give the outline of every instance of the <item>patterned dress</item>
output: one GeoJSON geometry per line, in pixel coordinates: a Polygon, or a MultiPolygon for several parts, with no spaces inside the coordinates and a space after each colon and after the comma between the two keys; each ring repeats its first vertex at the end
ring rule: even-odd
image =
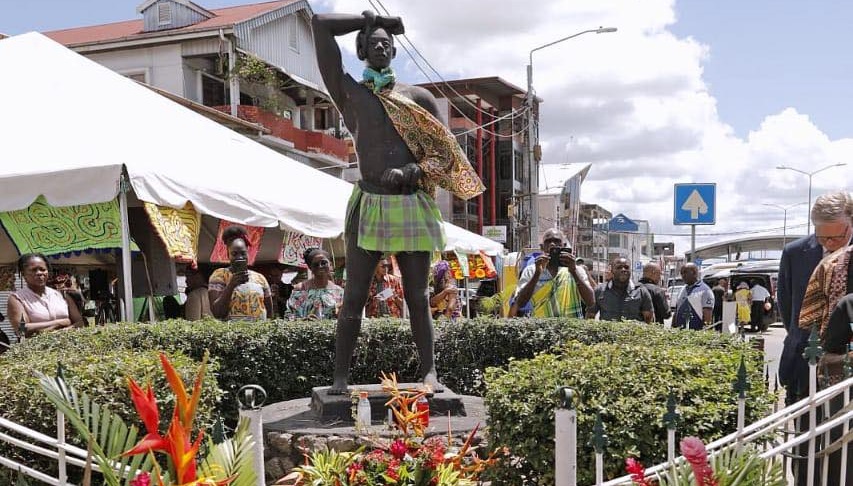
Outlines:
{"type": "Polygon", "coordinates": [[[370,289],[368,293],[368,300],[365,311],[367,317],[402,317],[402,307],[398,305],[397,298],[403,299],[403,291],[400,278],[386,273],[381,280],[375,276],[372,280],[370,289]],[[393,291],[393,295],[385,300],[378,299],[373,297],[389,288],[393,291]]]}
{"type": "Polygon", "coordinates": [[[287,309],[285,315],[288,318],[309,318],[313,317],[321,319],[333,319],[337,317],[338,310],[343,300],[343,288],[330,281],[325,288],[312,288],[309,281],[295,288],[287,302],[287,309]]]}
{"type": "MultiPolygon", "coordinates": [[[[265,277],[259,273],[249,270],[249,281],[235,288],[232,294],[227,320],[244,320],[251,321],[267,319],[265,298],[271,296],[270,287],[265,277]]],[[[209,280],[209,289],[223,292],[232,277],[230,268],[219,268],[213,272],[209,280]]]]}

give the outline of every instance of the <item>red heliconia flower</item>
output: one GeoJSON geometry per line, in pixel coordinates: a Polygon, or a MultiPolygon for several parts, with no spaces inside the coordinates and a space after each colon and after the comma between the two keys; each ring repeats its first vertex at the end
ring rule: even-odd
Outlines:
{"type": "Polygon", "coordinates": [[[123,454],[127,456],[139,454],[146,454],[152,451],[162,451],[167,453],[171,453],[171,447],[167,440],[160,435],[158,430],[159,426],[159,413],[157,404],[150,383],[144,392],[133,379],[128,379],[131,396],[132,401],[140,418],[143,422],[147,433],[138,444],[128,451],[123,454]]]}
{"type": "MultiPolygon", "coordinates": [[[[190,435],[201,393],[201,386],[206,369],[207,357],[203,360],[196,378],[192,393],[188,395],[183,382],[173,365],[169,361],[165,354],[161,353],[160,358],[167,380],[176,398],[176,404],[171,421],[165,437],[159,434],[159,411],[150,383],[144,392],[132,378],[128,380],[133,403],[146,428],[147,434],[141,441],[123,455],[147,454],[153,451],[162,451],[170,456],[178,484],[185,485],[197,483],[196,458],[204,432],[200,431],[195,441],[191,440],[190,435]]],[[[233,479],[229,478],[216,484],[227,484],[233,479]]]]}
{"type": "Polygon", "coordinates": [[[399,459],[403,459],[407,452],[407,448],[404,442],[400,440],[396,440],[390,445],[389,451],[393,457],[399,459]]]}
{"type": "Polygon", "coordinates": [[[704,444],[699,438],[693,437],[686,437],[680,443],[680,450],[682,454],[691,466],[698,486],[718,486],[713,473],[708,463],[707,451],[704,444]]]}

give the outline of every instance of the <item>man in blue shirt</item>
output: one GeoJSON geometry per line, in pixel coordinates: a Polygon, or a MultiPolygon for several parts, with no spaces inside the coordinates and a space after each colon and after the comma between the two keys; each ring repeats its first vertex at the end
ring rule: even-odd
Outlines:
{"type": "Polygon", "coordinates": [[[686,328],[696,330],[701,330],[712,323],[712,314],[715,300],[713,292],[699,277],[699,269],[695,263],[688,263],[681,267],[681,275],[685,285],[677,300],[676,310],[672,324],[672,328],[686,328]]]}

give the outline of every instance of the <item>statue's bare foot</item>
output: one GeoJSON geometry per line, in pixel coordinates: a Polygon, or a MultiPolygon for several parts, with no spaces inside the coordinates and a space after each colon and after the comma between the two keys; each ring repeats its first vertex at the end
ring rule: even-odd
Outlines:
{"type": "Polygon", "coordinates": [[[348,386],[346,381],[341,381],[335,380],[333,384],[328,388],[327,393],[329,395],[345,395],[349,393],[348,386]]]}
{"type": "Polygon", "coordinates": [[[433,371],[429,373],[424,377],[423,382],[424,386],[426,387],[434,393],[440,393],[444,391],[444,385],[438,380],[437,373],[433,371]]]}

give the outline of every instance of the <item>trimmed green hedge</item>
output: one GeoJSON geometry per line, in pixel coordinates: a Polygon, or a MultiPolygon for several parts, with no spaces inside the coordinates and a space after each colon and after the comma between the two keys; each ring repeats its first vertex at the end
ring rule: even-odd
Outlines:
{"type": "MultiPolygon", "coordinates": [[[[84,329],[74,332],[45,334],[26,341],[25,349],[50,351],[60,349],[69,354],[98,354],[104,350],[125,349],[148,349],[181,352],[199,361],[207,349],[219,366],[217,380],[223,393],[222,407],[224,417],[236,416],[236,405],[232,394],[245,384],[259,384],[268,392],[268,403],[308,396],[312,387],[330,385],[334,358],[335,323],[331,321],[270,321],[262,323],[226,322],[211,319],[191,323],[179,320],[150,324],[125,324],[84,329]]],[[[590,343],[653,339],[666,340],[674,334],[664,331],[652,327],[579,320],[543,319],[477,319],[452,323],[444,321],[436,323],[436,360],[442,381],[456,392],[481,396],[485,391],[483,377],[487,367],[504,366],[511,360],[531,358],[544,351],[553,350],[571,340],[590,343]]],[[[393,319],[366,320],[355,353],[351,374],[351,383],[376,383],[381,372],[396,371],[401,382],[417,380],[418,359],[408,323],[393,319]]],[[[695,342],[710,347],[728,347],[731,339],[711,333],[680,333],[679,342],[688,343],[695,342]]]]}
{"type": "MultiPolygon", "coordinates": [[[[616,372],[644,370],[649,378],[647,402],[657,410],[638,423],[658,424],[663,404],[660,377],[678,361],[707,360],[707,369],[726,368],[703,377],[694,367],[690,374],[678,374],[686,395],[705,404],[697,409],[699,423],[714,431],[733,420],[729,403],[720,411],[713,402],[730,399],[731,376],[743,347],[729,337],[709,332],[671,331],[644,324],[552,319],[486,319],[436,323],[436,359],[442,381],[459,393],[483,395],[490,382],[487,398],[496,438],[529,459],[524,467],[543,467],[551,451],[552,426],[544,427],[552,418],[556,401],[552,395],[557,384],[574,386],[595,397],[594,390],[614,389],[631,382],[616,372]],[[559,353],[569,341],[573,351],[554,359],[555,363],[520,380],[512,377],[539,362],[521,363],[543,352],[559,353]],[[605,362],[585,358],[577,362],[572,356],[583,356],[588,346],[611,346],[612,373],[605,362]],[[619,349],[639,346],[629,367],[619,356],[619,349]],[[597,365],[596,376],[607,376],[614,384],[591,376],[590,362],[597,365]],[[516,360],[509,374],[496,369],[486,373],[489,367],[504,367],[516,360]],[[530,429],[527,436],[512,428],[513,421],[530,429]]],[[[187,370],[209,350],[213,366],[211,374],[221,392],[219,407],[225,420],[235,419],[237,405],[232,395],[244,384],[259,384],[267,390],[269,403],[307,396],[313,386],[330,385],[334,354],[335,323],[330,321],[274,321],[254,323],[206,320],[197,322],[171,321],[154,324],[124,324],[40,335],[0,356],[0,377],[6,385],[0,393],[0,415],[49,432],[53,412],[46,408],[32,414],[23,398],[36,395],[31,370],[53,370],[60,355],[72,375],[87,376],[80,388],[128,407],[123,376],[142,377],[159,369],[154,351],[164,350],[172,356],[185,356],[180,368],[187,370]]],[[[376,383],[381,372],[396,371],[401,382],[417,380],[418,359],[408,323],[397,320],[369,320],[364,323],[352,369],[351,383],[376,383]]],[[[629,388],[627,398],[614,394],[605,396],[637,406],[629,388]]],[[[611,437],[624,432],[621,426],[611,427],[611,437]]]]}
{"type": "Polygon", "coordinates": [[[549,485],[554,482],[554,411],[559,406],[555,391],[560,385],[572,388],[578,398],[578,479],[580,484],[591,484],[594,480],[594,452],[589,443],[596,413],[600,411],[609,441],[605,454],[605,479],[623,475],[625,457],[639,457],[646,465],[665,461],[667,435],[662,419],[670,389],[677,394],[682,421],[678,427],[678,437],[693,435],[710,442],[736,429],[736,395],[732,389],[741,355],[745,356],[751,385],[747,406],[747,423],[765,415],[774,401],[764,386],[761,353],[745,345],[720,340],[720,335],[690,331],[647,331],[641,335],[626,328],[621,341],[595,344],[569,343],[558,353],[541,355],[531,360],[512,362],[508,370],[493,368],[486,373],[488,388],[485,398],[490,418],[489,423],[493,446],[508,446],[518,461],[503,463],[498,475],[498,484],[526,484],[549,485]]]}

